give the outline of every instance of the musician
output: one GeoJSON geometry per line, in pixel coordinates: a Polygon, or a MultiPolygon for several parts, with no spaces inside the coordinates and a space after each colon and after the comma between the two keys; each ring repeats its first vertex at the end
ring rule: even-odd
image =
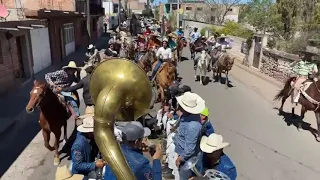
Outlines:
{"type": "Polygon", "coordinates": [[[200,144],[200,148],[203,153],[202,156],[202,161],[196,166],[201,173],[204,174],[206,170],[210,169],[214,169],[219,171],[225,174],[232,180],[236,180],[237,175],[237,171],[235,166],[229,157],[223,152],[223,148],[227,147],[230,145],[228,142],[224,142],[222,136],[214,133],[209,136],[203,136],[201,139],[200,144]]]}
{"type": "MultiPolygon", "coordinates": [[[[160,144],[156,148],[156,152],[152,155],[153,161],[153,165],[151,166],[148,159],[142,154],[143,139],[151,134],[150,128],[144,128],[140,122],[136,121],[132,121],[123,127],[121,130],[123,134],[121,148],[124,155],[129,165],[135,176],[139,180],[148,180],[152,179],[157,180],[162,180],[161,169],[161,163],[160,161],[162,157],[162,152],[160,144]]],[[[104,180],[117,180],[111,169],[107,164],[105,172],[104,180]]]]}

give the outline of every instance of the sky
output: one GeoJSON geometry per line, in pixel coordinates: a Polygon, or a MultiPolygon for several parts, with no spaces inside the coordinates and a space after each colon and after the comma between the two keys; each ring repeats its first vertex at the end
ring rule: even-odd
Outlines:
{"type": "MultiPolygon", "coordinates": [[[[152,4],[157,5],[161,2],[162,3],[167,3],[168,0],[154,0],[154,3],[152,4]]],[[[239,2],[244,3],[245,3],[251,0],[242,0],[239,2]]]]}

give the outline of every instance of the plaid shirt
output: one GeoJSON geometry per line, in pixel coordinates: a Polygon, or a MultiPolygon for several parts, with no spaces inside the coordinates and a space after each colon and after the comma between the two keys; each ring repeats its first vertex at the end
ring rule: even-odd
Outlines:
{"type": "Polygon", "coordinates": [[[58,87],[63,87],[61,88],[72,86],[70,85],[74,82],[78,82],[80,80],[74,76],[76,75],[71,75],[71,76],[67,74],[65,70],[59,70],[57,71],[45,74],[45,80],[46,80],[48,84],[53,83],[58,87]]]}

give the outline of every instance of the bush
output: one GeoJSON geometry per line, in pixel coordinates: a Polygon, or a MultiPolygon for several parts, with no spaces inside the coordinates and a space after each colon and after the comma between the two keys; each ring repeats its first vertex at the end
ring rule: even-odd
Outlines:
{"type": "Polygon", "coordinates": [[[230,35],[241,37],[246,39],[250,39],[253,35],[254,34],[253,31],[247,29],[243,27],[238,23],[232,21],[228,21],[224,27],[224,28],[217,30],[217,33],[221,34],[230,35]]]}

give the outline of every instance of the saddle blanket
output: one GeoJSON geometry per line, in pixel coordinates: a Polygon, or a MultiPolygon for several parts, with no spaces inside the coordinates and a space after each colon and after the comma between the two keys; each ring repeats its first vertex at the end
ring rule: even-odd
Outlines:
{"type": "MultiPolygon", "coordinates": [[[[313,82],[314,81],[306,81],[302,83],[302,85],[298,91],[297,95],[298,96],[294,97],[294,101],[292,102],[298,102],[299,99],[301,95],[301,94],[303,90],[303,95],[304,93],[306,94],[305,92],[310,86],[313,82]]],[[[291,82],[291,86],[294,87],[294,82],[291,82]]],[[[309,101],[313,101],[308,99],[310,98],[308,97],[306,97],[309,101]]]]}

